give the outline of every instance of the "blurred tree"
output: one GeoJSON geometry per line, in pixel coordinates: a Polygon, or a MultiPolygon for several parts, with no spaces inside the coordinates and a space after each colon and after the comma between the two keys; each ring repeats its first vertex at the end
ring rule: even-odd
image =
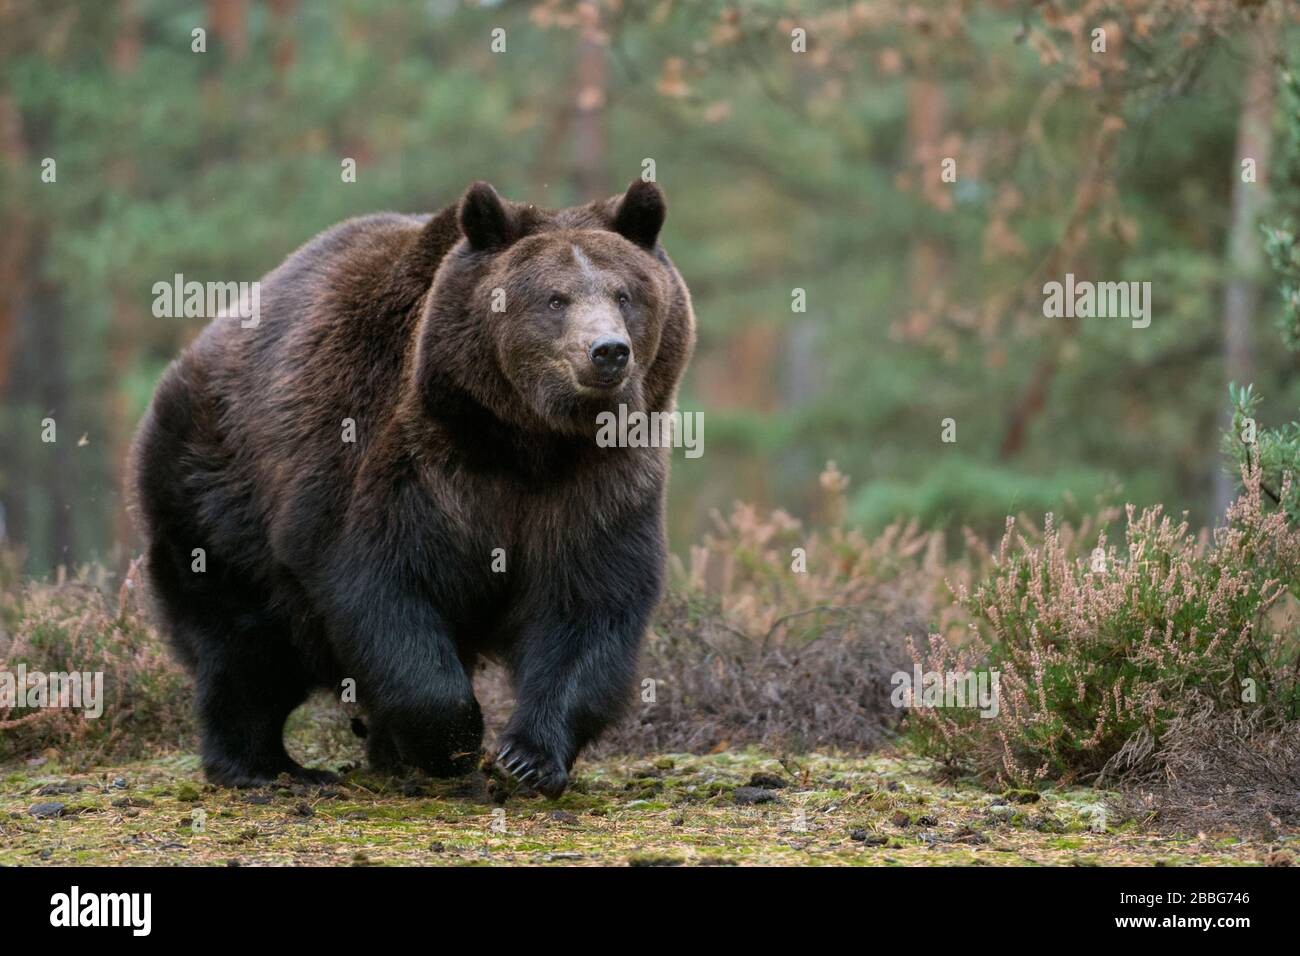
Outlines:
{"type": "MultiPolygon", "coordinates": [[[[1225,288],[1223,302],[1223,346],[1224,374],[1227,382],[1244,382],[1252,379],[1251,336],[1259,299],[1258,283],[1263,264],[1263,251],[1259,228],[1261,211],[1266,208],[1268,174],[1272,150],[1275,92],[1275,36],[1269,23],[1262,23],[1247,31],[1244,44],[1247,58],[1233,167],[1231,221],[1227,243],[1225,288]]],[[[1220,468],[1215,468],[1215,514],[1222,514],[1234,496],[1234,481],[1220,468]]],[[[1225,427],[1231,427],[1231,409],[1226,410],[1225,427]]]]}
{"type": "MultiPolygon", "coordinates": [[[[824,4],[800,0],[631,4],[617,0],[455,3],[168,0],[0,3],[0,492],[10,536],[27,546],[30,568],[106,555],[129,534],[119,508],[124,446],[162,368],[203,322],[150,315],[155,281],[252,281],[316,232],[348,216],[383,209],[424,212],[454,201],[472,179],[489,179],[510,197],[554,207],[620,189],[652,158],[671,207],[664,239],[693,290],[701,343],[681,404],[707,413],[706,455],[674,469],[671,531],[678,546],[733,498],[763,498],[805,513],[827,458],[853,478],[853,515],[873,524],[905,511],[936,525],[1000,529],[1002,515],[1021,507],[1087,510],[1122,477],[1123,497],[1209,517],[1215,500],[1207,467],[1220,421],[1225,331],[1272,320],[1281,307],[1271,296],[1230,324],[1240,135],[1271,117],[1248,91],[1270,67],[1248,40],[1253,31],[1273,37],[1278,59],[1294,67],[1298,8],[1281,0],[1081,0],[824,4]],[[1153,282],[1154,321],[1139,331],[1120,320],[1045,319],[1042,284],[1068,272],[1097,279],[1153,282]],[[57,446],[40,443],[39,423],[56,404],[57,446]],[[58,160],[58,183],[41,183],[41,160],[58,160]],[[956,443],[941,441],[940,422],[956,419],[956,443]],[[938,163],[956,159],[955,182],[942,180],[938,163]],[[207,52],[192,50],[194,29],[207,29],[207,52]],[[805,290],[807,311],[792,311],[793,289],[805,290]],[[492,52],[493,29],[508,37],[505,53],[492,52]],[[345,161],[356,161],[355,183],[340,176],[345,161]]],[[[1300,402],[1292,355],[1260,349],[1252,365],[1269,416],[1300,402]]],[[[1242,196],[1273,222],[1295,194],[1242,196]]]]}

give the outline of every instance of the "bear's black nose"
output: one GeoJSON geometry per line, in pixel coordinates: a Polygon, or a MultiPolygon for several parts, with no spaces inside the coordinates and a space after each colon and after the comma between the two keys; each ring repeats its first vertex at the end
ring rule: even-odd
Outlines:
{"type": "Polygon", "coordinates": [[[624,369],[627,364],[630,354],[630,347],[626,340],[618,337],[605,337],[595,342],[590,349],[589,354],[593,366],[599,375],[609,378],[615,376],[624,369]]]}

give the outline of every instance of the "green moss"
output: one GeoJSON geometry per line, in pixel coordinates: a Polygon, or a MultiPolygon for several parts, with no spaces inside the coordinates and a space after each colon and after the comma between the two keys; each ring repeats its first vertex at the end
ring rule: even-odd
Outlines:
{"type": "Polygon", "coordinates": [[[1018,803],[1025,804],[1036,803],[1041,800],[1042,795],[1039,791],[1027,789],[1008,789],[1001,794],[1001,798],[1005,801],[1012,803],[1018,803]]]}
{"type": "Polygon", "coordinates": [[[191,802],[197,802],[202,799],[199,789],[191,783],[185,782],[176,787],[175,798],[180,801],[191,802]]]}
{"type": "Polygon", "coordinates": [[[770,754],[748,751],[706,756],[678,755],[651,761],[603,760],[578,764],[574,789],[555,802],[519,792],[498,805],[478,775],[457,781],[397,781],[360,771],[323,790],[277,786],[259,791],[231,791],[205,785],[191,756],[171,756],[83,773],[50,766],[0,768],[0,818],[10,823],[0,846],[0,863],[31,865],[227,865],[490,865],[799,865],[978,865],[1123,863],[1246,864],[1261,862],[1263,850],[1250,840],[1172,841],[1129,824],[1121,832],[1091,833],[1084,811],[1100,804],[1106,796],[1086,789],[1044,791],[1032,810],[1017,804],[1010,822],[990,816],[990,805],[1005,799],[972,786],[938,783],[928,763],[900,753],[851,758],[814,754],[802,757],[801,782],[780,791],[781,804],[736,805],[732,793],[757,771],[775,772],[770,754]],[[39,821],[26,814],[41,787],[79,786],[83,789],[57,798],[77,811],[39,821]],[[1051,820],[1061,820],[1070,834],[1050,833],[1051,820]],[[196,809],[206,814],[201,829],[193,826],[196,809]],[[885,840],[851,839],[854,830],[885,840]],[[901,828],[891,822],[899,813],[907,825],[901,828]]]}

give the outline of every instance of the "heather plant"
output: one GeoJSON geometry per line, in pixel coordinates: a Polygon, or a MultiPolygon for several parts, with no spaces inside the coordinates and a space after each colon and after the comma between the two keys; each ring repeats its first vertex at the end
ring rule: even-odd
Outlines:
{"type": "Polygon", "coordinates": [[[1260,487],[1268,502],[1284,511],[1293,523],[1300,523],[1300,486],[1290,479],[1300,471],[1300,422],[1292,421],[1273,428],[1260,427],[1257,420],[1258,410],[1263,397],[1249,384],[1242,386],[1229,383],[1229,398],[1233,411],[1232,427],[1222,437],[1222,450],[1232,467],[1258,470],[1260,474],[1260,487]]]}
{"type": "Polygon", "coordinates": [[[50,582],[30,582],[18,593],[6,592],[5,605],[11,621],[0,634],[0,672],[19,674],[21,665],[28,673],[103,673],[103,713],[96,718],[75,707],[33,708],[0,704],[0,760],[33,757],[53,748],[64,758],[88,765],[104,759],[123,759],[186,744],[191,728],[189,683],[154,630],[147,624],[139,604],[133,569],[124,579],[114,599],[105,569],[90,566],[70,575],[61,570],[50,582]]]}
{"type": "Polygon", "coordinates": [[[872,538],[846,522],[848,478],[831,461],[819,477],[819,522],[811,528],[780,509],[764,512],[754,505],[737,502],[729,516],[712,513],[713,530],[690,548],[688,562],[672,559],[675,591],[698,603],[712,603],[729,624],[762,643],[780,638],[792,646],[816,636],[834,618],[871,611],[894,616],[905,611],[924,620],[949,616],[943,575],[961,571],[945,568],[943,534],[921,531],[917,522],[896,521],[872,538]]]}
{"type": "Polygon", "coordinates": [[[1019,534],[1010,518],[989,576],[972,590],[958,587],[958,602],[973,620],[969,640],[955,645],[934,634],[924,646],[911,645],[915,665],[923,672],[997,671],[1001,683],[997,716],[986,719],[973,709],[916,707],[909,711],[909,730],[922,750],[954,769],[972,770],[986,779],[1024,786],[1048,780],[1086,780],[1133,770],[1158,751],[1170,722],[1185,714],[1192,698],[1218,712],[1260,708],[1265,720],[1283,720],[1297,716],[1297,631],[1282,599],[1300,572],[1300,533],[1280,511],[1264,507],[1258,470],[1245,474],[1243,491],[1211,538],[1191,534],[1186,521],[1174,521],[1159,508],[1127,509],[1123,548],[1107,542],[1104,532],[1092,553],[1071,556],[1050,516],[1038,539],[1019,534]]]}

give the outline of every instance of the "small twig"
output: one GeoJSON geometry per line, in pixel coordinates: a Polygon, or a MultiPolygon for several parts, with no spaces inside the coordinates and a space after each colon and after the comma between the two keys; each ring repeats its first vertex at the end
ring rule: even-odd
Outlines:
{"type": "Polygon", "coordinates": [[[822,611],[842,613],[851,613],[851,609],[838,606],[819,605],[815,607],[787,614],[777,619],[770,627],[764,636],[760,645],[760,652],[765,654],[770,640],[781,626],[788,621],[822,611]]]}

